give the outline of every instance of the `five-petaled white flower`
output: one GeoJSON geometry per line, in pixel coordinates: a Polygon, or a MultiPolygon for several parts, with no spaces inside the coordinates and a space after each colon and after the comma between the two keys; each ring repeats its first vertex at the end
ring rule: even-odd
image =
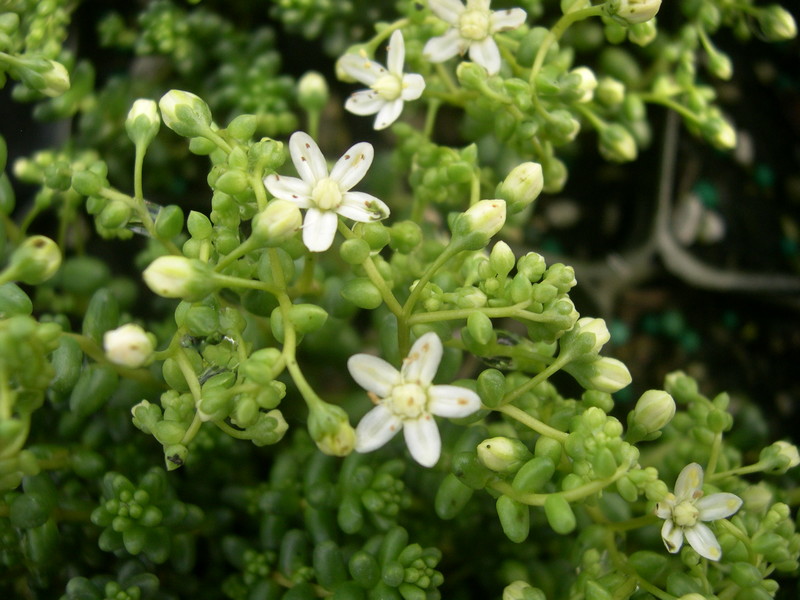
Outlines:
{"type": "Polygon", "coordinates": [[[315,141],[306,132],[294,132],[289,141],[290,155],[300,178],[270,175],[264,179],[265,186],[273,196],[293,203],[307,210],[303,225],[303,242],[311,252],[323,252],[331,246],[338,224],[338,215],[360,222],[371,222],[387,218],[390,210],[381,200],[367,193],[350,191],[364,176],[372,163],[374,152],[372,145],[366,142],[356,143],[338,160],[329,174],[325,159],[315,141]]]}
{"type": "Polygon", "coordinates": [[[357,383],[367,390],[376,406],[362,418],[356,429],[356,452],[369,452],[383,446],[402,428],[406,443],[413,458],[423,466],[430,467],[436,464],[441,454],[441,439],[433,415],[445,417],[462,417],[472,414],[481,407],[480,397],[469,389],[452,385],[431,385],[441,360],[443,349],[441,341],[435,333],[429,332],[420,337],[413,345],[408,356],[404,361],[400,371],[381,358],[365,354],[354,355],[348,361],[348,369],[357,383]]]}
{"type": "Polygon", "coordinates": [[[741,507],[743,500],[732,493],[717,493],[703,497],[702,487],[704,474],[701,465],[692,463],[683,468],[676,481],[674,494],[670,493],[663,501],[658,503],[655,508],[656,515],[665,520],[661,533],[664,544],[670,553],[677,553],[682,546],[684,536],[692,548],[700,555],[710,560],[718,561],[721,556],[721,548],[714,534],[709,527],[702,523],[729,517],[741,507]]]}
{"type": "Polygon", "coordinates": [[[339,59],[338,66],[344,73],[362,83],[367,85],[371,88],[353,93],[345,104],[345,109],[360,116],[376,114],[374,128],[378,131],[389,126],[398,118],[402,111],[404,102],[418,99],[424,90],[425,82],[420,74],[404,74],[403,69],[405,54],[405,47],[402,33],[398,29],[391,36],[387,50],[387,68],[367,58],[365,54],[347,54],[339,59]]]}
{"type": "Polygon", "coordinates": [[[489,10],[491,0],[467,0],[466,6],[459,0],[429,0],[428,5],[435,15],[452,26],[444,35],[430,39],[423,48],[423,55],[429,60],[435,63],[442,62],[458,54],[463,55],[468,49],[471,60],[483,66],[491,76],[500,71],[501,61],[499,50],[492,36],[496,33],[515,29],[524,23],[527,17],[526,12],[519,8],[494,11],[489,10]]]}

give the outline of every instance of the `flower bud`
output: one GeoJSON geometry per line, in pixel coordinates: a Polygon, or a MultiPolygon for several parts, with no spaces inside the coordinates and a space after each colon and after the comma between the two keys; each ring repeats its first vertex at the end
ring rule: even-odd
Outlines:
{"type": "Polygon", "coordinates": [[[541,590],[532,586],[526,582],[521,580],[517,580],[506,586],[503,591],[502,600],[545,600],[545,595],[541,590]]]}
{"type": "Polygon", "coordinates": [[[157,105],[155,101],[147,99],[138,99],[134,103],[128,114],[125,125],[127,133],[129,137],[135,146],[147,147],[159,131],[161,121],[158,114],[157,105]]]}
{"type": "Polygon", "coordinates": [[[612,77],[604,77],[600,79],[595,95],[598,101],[607,106],[612,107],[617,106],[622,103],[625,98],[626,87],[624,83],[612,77]]]}
{"type": "Polygon", "coordinates": [[[604,320],[600,318],[583,317],[576,322],[572,329],[565,333],[561,341],[561,346],[562,352],[575,352],[574,357],[585,355],[596,355],[610,339],[610,334],[604,320]]]}
{"type": "Polygon", "coordinates": [[[493,247],[490,254],[490,265],[493,271],[500,277],[506,277],[514,267],[516,260],[514,253],[508,245],[508,244],[502,241],[498,241],[493,247]]]}
{"type": "Polygon", "coordinates": [[[353,451],[355,444],[355,431],[350,424],[347,414],[341,407],[319,401],[311,404],[308,422],[309,433],[322,453],[333,456],[347,456],[353,451]]]}
{"type": "Polygon", "coordinates": [[[496,437],[484,440],[477,447],[478,460],[490,470],[500,473],[516,473],[533,455],[521,440],[505,437],[496,437]]]}
{"type": "Polygon", "coordinates": [[[636,143],[633,137],[630,133],[624,126],[615,123],[604,127],[599,131],[598,149],[601,155],[607,160],[620,163],[632,161],[636,159],[638,153],[636,143]]]}
{"type": "Polygon", "coordinates": [[[763,8],[756,13],[756,17],[768,41],[779,41],[788,40],[794,38],[797,33],[797,29],[795,21],[791,14],[781,6],[775,4],[763,8]]]}
{"type": "Polygon", "coordinates": [[[105,332],[103,339],[104,351],[109,361],[115,364],[131,368],[138,368],[147,364],[152,356],[154,348],[153,336],[144,331],[140,326],[133,324],[126,324],[116,329],[105,332]]]}
{"type": "Polygon", "coordinates": [[[186,137],[202,136],[209,130],[212,120],[211,114],[208,106],[201,98],[189,92],[178,90],[170,90],[159,100],[159,106],[164,124],[180,135],[186,137]]]}
{"type": "Polygon", "coordinates": [[[580,93],[577,101],[582,103],[589,102],[593,99],[595,90],[598,84],[596,77],[593,71],[586,67],[579,67],[572,70],[569,74],[578,76],[579,82],[577,88],[580,93]]]}
{"type": "Polygon", "coordinates": [[[69,73],[61,63],[51,60],[40,58],[26,60],[18,68],[20,78],[26,86],[47,96],[54,97],[64,94],[70,87],[69,73]]]}
{"type": "Polygon", "coordinates": [[[642,47],[646,46],[652,42],[657,36],[657,28],[654,19],[646,22],[631,25],[628,29],[628,37],[632,43],[642,47]]]}
{"type": "Polygon", "coordinates": [[[675,415],[676,407],[674,400],[670,394],[662,390],[647,390],[638,400],[633,411],[628,414],[628,426],[631,431],[627,441],[632,443],[631,436],[639,439],[655,439],[662,428],[666,426],[675,415]]]}
{"type": "Polygon", "coordinates": [[[463,213],[457,216],[453,225],[453,234],[457,237],[469,237],[467,249],[482,249],[488,242],[504,225],[506,217],[506,202],[497,198],[492,200],[482,200],[473,205],[463,213]]]}
{"type": "Polygon", "coordinates": [[[767,472],[774,474],[782,474],[786,472],[790,469],[800,464],[800,455],[796,446],[790,443],[783,441],[778,441],[762,450],[759,459],[762,462],[767,462],[771,465],[767,472]]]}
{"type": "Polygon", "coordinates": [[[195,259],[171,255],[158,257],[143,272],[144,281],[152,291],[161,296],[169,298],[179,298],[190,301],[196,301],[201,300],[214,291],[217,287],[211,269],[207,264],[195,259]]]}
{"type": "Polygon", "coordinates": [[[320,112],[325,105],[329,96],[329,91],[327,83],[324,77],[319,72],[309,71],[300,78],[297,89],[298,98],[298,102],[303,109],[310,112],[320,112]]]}
{"type": "Polygon", "coordinates": [[[730,150],[736,147],[737,141],[737,136],[736,132],[730,124],[720,116],[714,115],[701,124],[701,130],[703,135],[712,145],[721,150],[730,150]]]}
{"type": "Polygon", "coordinates": [[[28,238],[12,253],[6,271],[2,273],[3,279],[19,281],[26,284],[35,285],[42,283],[52,277],[60,267],[62,256],[58,246],[52,239],[39,235],[28,238]]]}
{"type": "Polygon", "coordinates": [[[661,5],[661,0],[609,0],[604,6],[607,14],[617,20],[630,24],[642,23],[651,19],[658,13],[661,5]]]}
{"type": "Polygon", "coordinates": [[[596,390],[609,393],[617,392],[631,383],[632,379],[630,373],[624,363],[616,359],[598,356],[592,359],[571,362],[562,369],[569,373],[580,385],[586,389],[596,390]]]}
{"type": "Polygon", "coordinates": [[[507,209],[510,214],[519,213],[536,200],[542,191],[544,184],[543,172],[541,164],[533,162],[525,162],[514,168],[497,188],[497,196],[507,202],[507,209]]]}
{"type": "Polygon", "coordinates": [[[300,228],[302,224],[302,216],[298,207],[293,203],[285,200],[275,199],[268,204],[264,210],[256,214],[252,220],[252,238],[269,246],[277,245],[293,236],[300,228]]]}

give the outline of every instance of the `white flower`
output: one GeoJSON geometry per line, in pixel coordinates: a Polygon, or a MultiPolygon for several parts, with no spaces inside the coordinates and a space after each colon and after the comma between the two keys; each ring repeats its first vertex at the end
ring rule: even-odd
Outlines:
{"type": "Polygon", "coordinates": [[[458,54],[463,55],[468,49],[471,60],[485,68],[490,75],[498,74],[501,64],[500,52],[492,35],[499,32],[515,29],[524,23],[527,16],[524,10],[517,8],[495,11],[489,10],[491,0],[467,0],[466,6],[459,0],[429,0],[428,6],[437,16],[452,26],[444,35],[430,39],[423,49],[424,57],[435,63],[442,62],[458,54]]]}
{"type": "Polygon", "coordinates": [[[682,470],[676,481],[674,494],[670,493],[663,501],[658,503],[655,508],[656,515],[665,520],[661,533],[665,545],[670,553],[677,553],[682,546],[684,537],[696,552],[707,559],[717,561],[721,556],[721,548],[713,532],[703,523],[728,517],[735,513],[742,505],[742,499],[731,493],[718,493],[703,497],[702,487],[704,474],[701,465],[692,462],[682,470]]]}
{"type": "Polygon", "coordinates": [[[345,104],[345,109],[360,116],[376,114],[374,129],[381,130],[392,124],[401,114],[404,102],[418,99],[421,95],[426,83],[420,74],[404,74],[403,69],[405,54],[404,38],[398,29],[392,34],[387,51],[387,68],[369,59],[364,55],[348,54],[340,58],[338,67],[349,76],[371,88],[353,93],[345,104]]]}
{"type": "Polygon", "coordinates": [[[350,191],[364,176],[372,163],[374,150],[371,144],[364,142],[355,144],[338,160],[329,175],[325,159],[315,141],[306,132],[296,132],[291,137],[289,143],[290,154],[300,178],[270,175],[263,182],[271,194],[277,198],[289,201],[307,210],[303,225],[303,242],[311,252],[323,252],[331,246],[338,224],[338,215],[360,222],[369,222],[384,219],[389,215],[389,209],[382,201],[367,193],[350,191]]]}
{"type": "Polygon", "coordinates": [[[445,417],[464,417],[478,410],[481,405],[478,395],[469,389],[451,385],[430,385],[441,361],[443,348],[441,341],[435,333],[429,332],[420,337],[414,344],[400,371],[381,358],[365,354],[353,355],[348,362],[348,369],[357,383],[367,390],[376,406],[362,418],[356,429],[356,451],[364,453],[377,449],[390,440],[399,430],[403,428],[406,443],[413,458],[423,466],[430,467],[436,464],[441,454],[441,440],[433,415],[445,417]]]}

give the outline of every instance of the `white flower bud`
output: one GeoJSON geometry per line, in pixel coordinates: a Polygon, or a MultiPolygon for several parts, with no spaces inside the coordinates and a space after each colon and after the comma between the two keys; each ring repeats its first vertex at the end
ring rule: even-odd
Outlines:
{"type": "Polygon", "coordinates": [[[622,103],[625,97],[626,88],[624,83],[612,77],[602,77],[598,83],[596,94],[598,101],[605,105],[610,107],[617,106],[622,103]]]}
{"type": "Polygon", "coordinates": [[[212,120],[211,114],[208,106],[201,98],[189,92],[178,90],[170,90],[159,100],[159,106],[164,124],[180,135],[187,137],[195,137],[203,135],[210,127],[212,120]]]}
{"type": "Polygon", "coordinates": [[[322,453],[332,456],[347,456],[352,452],[355,446],[356,438],[355,429],[351,426],[347,414],[341,407],[323,402],[311,403],[308,421],[309,433],[322,453]]]}
{"type": "Polygon", "coordinates": [[[316,112],[321,110],[327,102],[329,94],[328,86],[324,77],[319,72],[309,71],[300,78],[297,89],[298,95],[298,103],[306,110],[316,112]]]}
{"type": "Polygon", "coordinates": [[[521,440],[504,437],[494,437],[483,441],[477,447],[477,453],[479,461],[490,470],[501,473],[513,473],[520,469],[533,455],[521,440]]]}
{"type": "Polygon", "coordinates": [[[126,324],[116,329],[108,331],[104,334],[103,343],[106,356],[111,363],[131,368],[138,368],[147,364],[151,358],[154,350],[153,338],[139,326],[134,324],[126,324]]]}
{"type": "Polygon", "coordinates": [[[61,264],[62,256],[59,246],[50,238],[40,235],[35,235],[26,239],[12,252],[7,268],[2,274],[3,280],[14,280],[31,285],[37,285],[51,278],[58,270],[61,264]]]}
{"type": "Polygon", "coordinates": [[[607,160],[615,162],[628,162],[636,159],[638,152],[636,142],[632,135],[624,126],[615,123],[602,128],[599,133],[599,144],[598,148],[601,155],[607,160]]]}
{"type": "Polygon", "coordinates": [[[565,366],[564,370],[574,377],[577,382],[586,389],[610,393],[617,392],[631,383],[632,379],[630,373],[624,363],[616,359],[598,356],[593,359],[572,362],[565,366]]]}
{"type": "Polygon", "coordinates": [[[791,14],[781,6],[775,4],[763,8],[757,12],[756,16],[763,32],[769,41],[780,41],[792,39],[796,36],[797,32],[796,22],[791,14]]]}
{"type": "Polygon", "coordinates": [[[504,200],[498,199],[492,200],[482,200],[473,205],[463,213],[456,218],[453,229],[454,235],[463,237],[467,236],[471,237],[469,249],[482,249],[492,237],[502,229],[506,218],[506,204],[504,200]]]}
{"type": "Polygon", "coordinates": [[[631,24],[641,23],[652,19],[659,11],[661,4],[661,0],[611,0],[605,3],[606,12],[610,16],[631,24]]]}
{"type": "Polygon", "coordinates": [[[659,431],[669,423],[675,415],[676,407],[674,400],[670,394],[662,390],[647,390],[639,399],[629,418],[629,427],[639,426],[643,434],[648,435],[659,431]]]}
{"type": "Polygon", "coordinates": [[[701,127],[704,136],[712,145],[721,150],[730,150],[736,147],[737,139],[736,131],[727,121],[718,115],[714,115],[703,123],[701,127]]]}
{"type": "Polygon", "coordinates": [[[157,105],[155,101],[147,99],[138,99],[134,103],[128,114],[125,125],[129,138],[136,145],[148,146],[159,130],[161,121],[159,117],[157,105]]]}
{"type": "Polygon", "coordinates": [[[213,273],[208,265],[197,260],[184,257],[171,255],[158,257],[143,272],[144,281],[152,291],[161,296],[169,298],[180,298],[191,301],[202,299],[215,290],[217,286],[213,279],[213,273]]]}
{"type": "Polygon", "coordinates": [[[589,102],[593,99],[595,90],[598,84],[596,77],[593,71],[586,67],[578,67],[571,71],[571,75],[577,75],[580,79],[579,89],[581,94],[577,101],[582,103],[589,102]]]}
{"type": "Polygon", "coordinates": [[[303,217],[297,205],[285,200],[277,199],[270,202],[264,210],[254,216],[252,220],[252,237],[269,245],[277,245],[289,238],[302,226],[303,217]]]}
{"type": "Polygon", "coordinates": [[[533,162],[526,162],[515,167],[498,187],[497,194],[507,202],[508,212],[512,214],[520,212],[535,201],[542,191],[544,185],[543,170],[541,164],[533,162]]]}

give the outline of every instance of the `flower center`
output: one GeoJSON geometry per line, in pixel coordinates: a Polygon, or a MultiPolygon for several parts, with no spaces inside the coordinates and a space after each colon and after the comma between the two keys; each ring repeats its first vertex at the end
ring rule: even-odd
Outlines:
{"type": "Polygon", "coordinates": [[[325,177],[317,182],[312,191],[311,195],[311,199],[319,210],[332,210],[338,208],[342,201],[342,193],[339,184],[329,177],[325,177]]]}
{"type": "Polygon", "coordinates": [[[476,8],[464,10],[459,19],[459,31],[462,38],[477,41],[485,39],[490,33],[490,18],[491,14],[489,11],[476,8]]]}
{"type": "Polygon", "coordinates": [[[416,419],[426,412],[428,399],[426,390],[420,385],[413,383],[401,384],[394,387],[389,398],[390,408],[394,414],[404,419],[416,419]]]}
{"type": "Polygon", "coordinates": [[[685,500],[673,509],[673,522],[680,527],[692,527],[697,523],[699,515],[699,511],[693,503],[685,500]]]}
{"type": "Polygon", "coordinates": [[[391,101],[395,100],[400,97],[402,90],[402,83],[400,78],[392,73],[379,78],[372,84],[371,88],[377,92],[384,100],[391,101]]]}

